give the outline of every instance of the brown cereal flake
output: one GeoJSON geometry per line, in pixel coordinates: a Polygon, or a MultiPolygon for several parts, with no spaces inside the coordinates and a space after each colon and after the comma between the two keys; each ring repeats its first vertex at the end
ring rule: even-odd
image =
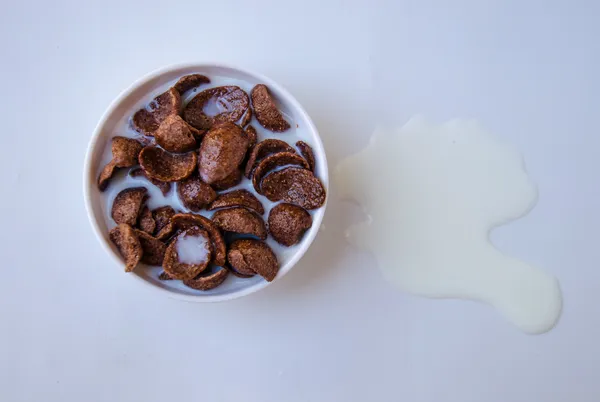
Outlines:
{"type": "Polygon", "coordinates": [[[283,141],[278,139],[268,139],[256,144],[250,153],[246,166],[245,171],[245,175],[247,178],[251,178],[251,174],[258,163],[260,161],[267,156],[273,154],[280,152],[296,152],[290,145],[283,141]]]}
{"type": "Polygon", "coordinates": [[[210,83],[210,79],[204,75],[195,73],[196,74],[191,74],[183,76],[178,80],[174,86],[174,87],[182,96],[186,92],[201,85],[210,83]]]}
{"type": "Polygon", "coordinates": [[[249,106],[246,111],[246,112],[242,118],[240,125],[243,128],[250,123],[250,122],[252,118],[252,110],[249,106]]]}
{"type": "Polygon", "coordinates": [[[244,207],[252,209],[260,214],[264,214],[264,208],[261,202],[250,192],[244,189],[240,189],[219,195],[209,206],[207,210],[213,210],[238,206],[244,207]]]}
{"type": "Polygon", "coordinates": [[[289,129],[290,127],[289,123],[283,118],[283,116],[277,107],[267,87],[263,84],[259,84],[254,87],[251,92],[252,103],[255,115],[260,124],[267,129],[274,132],[283,132],[289,129]]]}
{"type": "Polygon", "coordinates": [[[217,287],[223,283],[227,277],[229,273],[227,269],[222,267],[214,273],[211,268],[204,271],[194,278],[189,280],[184,280],[183,283],[186,286],[198,290],[206,291],[217,287]]]}
{"type": "Polygon", "coordinates": [[[222,266],[226,261],[226,243],[218,227],[209,219],[201,215],[189,213],[177,213],[172,218],[172,222],[176,228],[182,229],[184,230],[192,226],[198,226],[204,229],[209,233],[213,248],[213,263],[218,266],[222,266]]]}
{"type": "Polygon", "coordinates": [[[129,188],[122,191],[116,196],[113,202],[111,210],[111,216],[117,224],[126,224],[131,226],[135,226],[141,211],[142,206],[147,196],[147,189],[143,187],[138,187],[134,188],[129,188]]]}
{"type": "Polygon", "coordinates": [[[307,169],[310,167],[304,158],[294,153],[284,152],[280,152],[268,156],[261,161],[255,169],[252,175],[252,181],[254,189],[260,194],[262,194],[261,189],[261,182],[264,176],[270,171],[276,168],[288,165],[295,165],[307,169]]]}
{"type": "Polygon", "coordinates": [[[122,168],[131,167],[138,164],[138,157],[143,147],[141,143],[135,139],[118,136],[112,139],[111,150],[114,161],[117,167],[122,168]]]}
{"type": "Polygon", "coordinates": [[[186,154],[172,154],[160,148],[153,146],[143,148],[139,156],[139,162],[141,167],[148,177],[165,182],[169,182],[183,180],[192,174],[196,167],[197,161],[197,157],[195,152],[190,152],[186,154]]]}
{"type": "Polygon", "coordinates": [[[158,279],[162,281],[174,280],[164,271],[163,271],[159,274],[158,279]]]}
{"type": "Polygon", "coordinates": [[[199,132],[190,126],[178,115],[172,115],[166,117],[154,134],[157,143],[168,152],[177,153],[184,153],[195,149],[197,145],[196,137],[192,132],[192,130],[199,132]]]}
{"type": "Polygon", "coordinates": [[[170,223],[171,223],[171,219],[176,213],[174,209],[170,206],[166,205],[161,207],[157,208],[152,211],[153,217],[156,223],[156,232],[159,232],[170,223]]]}
{"type": "Polygon", "coordinates": [[[183,119],[198,130],[208,130],[214,125],[219,123],[228,122],[234,123],[240,119],[244,113],[249,107],[249,99],[247,93],[237,86],[222,86],[205,90],[197,94],[186,106],[183,112],[183,119]],[[208,116],[204,110],[209,102],[214,102],[221,113],[214,116],[208,116]]]}
{"type": "Polygon", "coordinates": [[[140,213],[138,225],[141,230],[151,235],[153,234],[156,228],[156,223],[150,210],[147,206],[144,206],[140,213]]]}
{"type": "Polygon", "coordinates": [[[232,207],[234,208],[224,209],[216,211],[212,217],[212,221],[222,230],[226,232],[230,232],[242,234],[247,234],[255,236],[263,240],[267,238],[267,230],[264,222],[260,215],[253,211],[242,207],[232,207]]]}
{"type": "Polygon", "coordinates": [[[209,235],[205,230],[195,226],[193,226],[186,229],[176,237],[174,241],[167,246],[162,266],[165,272],[173,279],[188,280],[193,278],[203,271],[208,267],[212,257],[212,248],[209,235]],[[206,258],[204,261],[195,264],[180,262],[177,250],[177,243],[187,236],[206,240],[207,251],[206,258]]]}
{"type": "Polygon", "coordinates": [[[135,130],[146,135],[152,136],[166,117],[171,115],[178,114],[181,108],[181,98],[179,93],[175,88],[170,88],[169,90],[158,96],[149,104],[148,108],[143,108],[137,111],[133,116],[132,121],[132,125],[135,130]]]}
{"type": "Polygon", "coordinates": [[[229,265],[226,265],[226,268],[231,271],[232,274],[240,278],[244,278],[244,279],[253,277],[257,274],[253,271],[247,271],[247,273],[243,273],[237,270],[229,265]]]}
{"type": "Polygon", "coordinates": [[[184,206],[189,209],[196,212],[206,207],[216,199],[216,193],[211,186],[201,181],[201,180],[197,175],[193,175],[177,183],[177,193],[184,206]]]}
{"type": "Polygon", "coordinates": [[[249,141],[248,148],[252,148],[256,145],[258,137],[257,131],[256,130],[252,125],[248,125],[244,130],[247,137],[249,141]]]}
{"type": "Polygon", "coordinates": [[[143,231],[139,230],[135,230],[142,248],[143,250],[143,254],[141,260],[145,264],[153,266],[162,266],[163,261],[165,254],[167,246],[163,242],[159,240],[147,233],[143,231]]]}
{"type": "Polygon", "coordinates": [[[206,133],[199,150],[198,155],[198,164],[200,177],[206,183],[210,184],[224,179],[231,175],[239,166],[242,162],[248,148],[248,139],[240,127],[232,123],[222,123],[216,125],[206,133]]]}
{"type": "Polygon", "coordinates": [[[299,206],[286,203],[281,203],[271,209],[268,219],[269,234],[279,243],[288,247],[299,243],[305,233],[312,225],[312,217],[306,210],[299,206]]]}
{"type": "Polygon", "coordinates": [[[103,191],[107,189],[111,178],[114,173],[116,169],[116,165],[113,159],[106,165],[105,165],[99,176],[98,181],[98,187],[100,191],[103,191]]]}
{"type": "Polygon", "coordinates": [[[98,186],[101,191],[103,191],[108,187],[109,181],[117,168],[124,168],[134,166],[138,164],[138,156],[142,148],[141,143],[134,139],[118,136],[117,136],[112,139],[111,149],[112,155],[112,159],[103,169],[98,179],[98,186]]]}
{"type": "Polygon", "coordinates": [[[306,143],[302,141],[298,141],[296,144],[302,155],[306,160],[309,166],[309,169],[314,172],[315,168],[315,159],[313,150],[311,146],[306,143]]]}
{"type": "Polygon", "coordinates": [[[250,239],[240,239],[233,242],[230,247],[227,254],[227,259],[229,264],[240,273],[246,274],[250,272],[255,272],[270,282],[274,279],[279,269],[279,265],[276,256],[268,245],[260,240],[250,239]]]}
{"type": "Polygon", "coordinates": [[[171,182],[164,182],[151,178],[147,176],[143,169],[139,168],[136,168],[129,171],[129,176],[135,178],[140,177],[144,178],[160,189],[163,195],[167,195],[171,188],[171,182]]]}
{"type": "Polygon", "coordinates": [[[313,173],[306,169],[290,167],[277,171],[268,174],[262,181],[261,186],[262,193],[271,201],[282,201],[298,205],[308,210],[319,208],[325,203],[326,195],[325,188],[319,179],[315,177],[313,173]]]}
{"type": "Polygon", "coordinates": [[[212,188],[217,191],[223,191],[231,188],[239,184],[242,180],[243,175],[241,169],[235,169],[229,176],[224,179],[215,182],[211,184],[212,188]]]}
{"type": "Polygon", "coordinates": [[[109,231],[109,239],[114,243],[122,257],[125,259],[125,272],[131,272],[135,268],[142,258],[143,250],[137,235],[132,227],[126,224],[120,224],[109,231]]]}

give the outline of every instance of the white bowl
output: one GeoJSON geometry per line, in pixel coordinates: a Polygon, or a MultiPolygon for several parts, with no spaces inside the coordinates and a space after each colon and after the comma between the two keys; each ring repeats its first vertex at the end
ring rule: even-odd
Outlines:
{"type": "MultiPolygon", "coordinates": [[[[292,127],[289,132],[278,134],[268,132],[253,120],[253,126],[259,131],[259,140],[266,138],[279,138],[293,145],[298,139],[302,139],[313,147],[317,167],[316,174],[328,191],[328,169],[324,148],[316,128],[307,113],[293,96],[281,86],[265,76],[236,67],[210,63],[168,66],[144,76],[119,95],[111,104],[100,120],[91,138],[85,161],[84,172],[84,194],[87,211],[92,227],[102,245],[120,270],[124,265],[122,258],[108,237],[108,232],[114,224],[110,218],[108,208],[111,198],[97,189],[97,177],[104,164],[110,157],[110,139],[116,135],[132,135],[130,131],[124,132],[124,128],[133,112],[144,105],[175,82],[181,76],[193,73],[202,73],[213,79],[219,77],[245,81],[247,90],[258,83],[266,84],[279,104],[280,109],[291,119],[292,127]]],[[[230,275],[222,285],[210,291],[204,292],[187,288],[179,281],[161,281],[156,278],[161,268],[140,266],[131,274],[123,274],[123,278],[135,278],[137,282],[145,285],[172,297],[189,301],[208,302],[229,300],[244,296],[264,288],[270,283],[258,276],[248,279],[243,279],[230,275]]],[[[313,223],[299,244],[289,248],[278,245],[269,237],[269,244],[274,250],[281,265],[275,281],[284,276],[299,261],[311,244],[318,232],[327,204],[311,212],[313,223]]],[[[200,86],[200,90],[224,84],[219,78],[216,83],[200,86]]],[[[266,207],[270,203],[264,197],[257,195],[266,207]]],[[[147,187],[153,186],[149,183],[143,184],[147,187]]],[[[264,216],[268,216],[268,206],[264,216]]],[[[111,183],[108,192],[115,183],[111,183]]]]}

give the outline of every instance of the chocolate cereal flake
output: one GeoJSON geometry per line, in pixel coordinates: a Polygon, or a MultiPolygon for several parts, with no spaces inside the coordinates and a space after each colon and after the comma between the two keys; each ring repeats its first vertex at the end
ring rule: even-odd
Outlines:
{"type": "Polygon", "coordinates": [[[147,189],[142,187],[138,187],[134,188],[129,188],[122,191],[116,196],[113,202],[111,210],[111,216],[117,224],[126,224],[131,226],[135,226],[141,211],[144,202],[147,196],[147,189]]]}
{"type": "Polygon", "coordinates": [[[236,270],[241,273],[246,274],[250,272],[254,272],[260,275],[268,281],[273,281],[279,269],[279,265],[276,256],[268,245],[260,240],[248,239],[241,239],[233,242],[230,247],[227,256],[228,263],[236,270]]]}
{"type": "Polygon", "coordinates": [[[225,179],[237,169],[243,160],[248,147],[248,139],[245,135],[240,127],[232,123],[223,123],[214,126],[206,134],[199,149],[198,160],[199,173],[202,180],[209,184],[225,179]]]}
{"type": "Polygon", "coordinates": [[[300,242],[304,234],[312,225],[312,220],[311,216],[306,210],[299,206],[285,203],[281,203],[271,209],[268,219],[269,234],[279,243],[285,246],[291,246],[300,242]]]}
{"type": "Polygon", "coordinates": [[[211,186],[201,181],[201,180],[197,175],[193,175],[177,183],[177,191],[179,199],[180,199],[185,207],[196,212],[206,207],[216,199],[216,193],[211,186]]]}
{"type": "Polygon", "coordinates": [[[209,234],[203,229],[196,226],[191,226],[178,235],[174,240],[166,249],[163,264],[164,271],[173,279],[188,280],[193,278],[206,269],[209,265],[212,255],[212,247],[210,241],[209,234]],[[177,251],[177,244],[187,236],[196,238],[200,241],[204,240],[206,243],[206,258],[202,261],[195,263],[189,263],[181,261],[177,251]]]}
{"type": "Polygon", "coordinates": [[[223,231],[236,233],[253,235],[263,240],[267,238],[267,230],[263,219],[255,212],[243,207],[232,207],[234,208],[224,209],[216,211],[212,217],[213,222],[223,231]]]}
{"type": "Polygon", "coordinates": [[[307,169],[310,167],[304,158],[294,153],[284,152],[280,152],[268,156],[261,161],[255,169],[252,175],[252,181],[254,189],[260,194],[262,194],[261,187],[261,182],[264,176],[270,171],[276,168],[288,165],[295,165],[307,169]]]}
{"type": "Polygon", "coordinates": [[[195,226],[201,227],[209,233],[213,248],[213,263],[218,266],[222,266],[226,261],[226,243],[218,227],[209,219],[201,215],[186,213],[181,213],[173,215],[172,222],[175,226],[177,228],[185,230],[190,227],[195,226]]]}
{"type": "Polygon", "coordinates": [[[150,103],[148,108],[144,108],[137,111],[132,118],[132,125],[135,130],[143,134],[152,136],[167,116],[178,114],[181,108],[181,98],[179,93],[175,88],[170,88],[169,90],[158,96],[150,103]]]}
{"type": "Polygon", "coordinates": [[[153,266],[161,266],[164,258],[167,246],[163,242],[159,240],[147,233],[143,231],[139,230],[135,230],[137,236],[143,250],[143,254],[141,260],[145,264],[153,266]]]}
{"type": "Polygon", "coordinates": [[[282,200],[286,202],[298,205],[308,210],[319,208],[325,203],[326,194],[322,183],[312,172],[306,169],[289,167],[282,170],[270,173],[262,180],[261,187],[263,193],[270,201],[278,201],[282,200]]]}
{"type": "Polygon", "coordinates": [[[253,108],[257,119],[262,126],[267,129],[274,132],[284,132],[290,128],[289,124],[278,109],[266,85],[258,84],[252,90],[251,95],[253,108]]]}
{"type": "Polygon", "coordinates": [[[135,268],[142,258],[143,250],[137,235],[132,227],[126,224],[120,224],[109,231],[109,238],[114,243],[122,257],[125,259],[125,272],[131,272],[135,268]]]}
{"type": "Polygon", "coordinates": [[[306,143],[302,141],[298,141],[296,144],[302,155],[306,160],[309,166],[309,169],[314,172],[315,168],[315,159],[313,150],[311,146],[306,143]]]}
{"type": "Polygon", "coordinates": [[[172,154],[157,147],[151,146],[143,149],[139,156],[139,162],[141,167],[148,177],[165,182],[169,182],[182,180],[190,176],[196,167],[197,161],[197,157],[195,152],[190,152],[186,154],[172,154]]]}
{"type": "Polygon", "coordinates": [[[204,291],[216,288],[224,282],[230,272],[225,268],[220,267],[215,273],[210,268],[202,272],[193,279],[183,281],[184,285],[191,288],[204,291]]]}
{"type": "Polygon", "coordinates": [[[250,153],[246,166],[245,171],[245,175],[247,178],[251,178],[251,175],[258,162],[267,156],[273,154],[280,152],[296,152],[290,145],[285,142],[281,140],[275,139],[267,139],[256,144],[250,153]]]}
{"type": "Polygon", "coordinates": [[[210,79],[202,74],[190,74],[181,77],[176,83],[174,87],[181,95],[190,90],[201,85],[210,83],[210,79]]]}
{"type": "Polygon", "coordinates": [[[260,214],[264,214],[264,208],[261,202],[250,192],[244,189],[240,189],[219,195],[211,204],[207,209],[210,210],[240,206],[252,209],[260,214]]]}
{"type": "Polygon", "coordinates": [[[215,182],[211,184],[212,188],[218,191],[223,191],[231,188],[239,184],[242,180],[243,175],[241,169],[235,169],[229,176],[224,179],[215,182]]]}
{"type": "Polygon", "coordinates": [[[138,225],[141,230],[151,235],[153,234],[156,228],[156,223],[150,210],[147,206],[144,206],[140,213],[138,225]]]}
{"type": "Polygon", "coordinates": [[[157,143],[167,151],[175,153],[182,153],[190,151],[196,148],[197,145],[195,136],[192,131],[198,132],[199,131],[190,126],[178,115],[172,115],[166,117],[154,134],[157,143]]]}
{"type": "Polygon", "coordinates": [[[205,90],[196,95],[187,105],[183,112],[183,118],[192,126],[199,130],[208,130],[214,125],[219,123],[228,122],[234,123],[240,119],[249,107],[249,99],[247,94],[240,88],[236,86],[222,86],[205,90]],[[206,106],[213,101],[220,113],[213,116],[208,116],[205,112],[206,106]]]}

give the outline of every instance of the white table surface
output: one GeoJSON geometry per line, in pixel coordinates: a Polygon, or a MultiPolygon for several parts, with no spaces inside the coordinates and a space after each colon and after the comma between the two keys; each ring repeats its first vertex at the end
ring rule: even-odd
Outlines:
{"type": "Polygon", "coordinates": [[[496,1],[217,1],[93,1],[5,1],[0,12],[0,43],[3,83],[0,169],[2,176],[0,255],[2,270],[0,285],[0,401],[390,401],[583,402],[600,400],[600,315],[599,174],[600,36],[598,2],[496,1]],[[555,330],[540,336],[525,336],[486,305],[456,300],[429,300],[400,293],[382,280],[372,255],[355,251],[343,242],[343,227],[361,218],[357,208],[338,202],[333,184],[324,230],[299,265],[285,278],[257,294],[232,302],[210,305],[177,302],[142,287],[118,269],[100,247],[87,221],[82,194],[82,166],[89,137],[104,109],[123,89],[145,73],[168,64],[204,60],[232,63],[262,72],[287,87],[307,109],[321,132],[332,168],[343,157],[362,148],[377,124],[400,124],[419,112],[438,122],[455,117],[472,117],[521,150],[541,193],[538,205],[528,217],[497,231],[492,238],[502,250],[542,267],[559,278],[564,295],[563,316],[555,330]]]}

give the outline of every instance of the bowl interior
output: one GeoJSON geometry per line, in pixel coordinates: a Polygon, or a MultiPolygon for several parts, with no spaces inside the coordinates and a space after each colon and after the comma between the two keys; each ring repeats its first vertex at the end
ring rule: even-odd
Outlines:
{"type": "MultiPolygon", "coordinates": [[[[279,138],[293,146],[300,139],[313,147],[316,163],[316,175],[328,190],[328,171],[324,149],[315,126],[301,106],[286,90],[266,77],[229,66],[219,65],[197,64],[166,68],[148,75],[134,84],[117,98],[103,116],[94,133],[88,150],[84,175],[84,190],[90,221],[100,241],[121,268],[124,264],[116,248],[108,239],[108,232],[115,224],[110,217],[110,208],[116,195],[125,188],[136,186],[146,187],[151,195],[147,203],[151,209],[164,205],[171,205],[178,210],[189,212],[177,199],[174,186],[166,198],[155,186],[143,179],[132,179],[127,175],[128,169],[122,169],[112,178],[108,189],[104,193],[97,190],[96,181],[102,167],[111,160],[110,148],[111,138],[117,135],[135,138],[138,134],[130,128],[129,121],[134,112],[148,104],[152,99],[172,86],[178,78],[186,74],[201,73],[211,78],[211,83],[198,88],[196,92],[189,91],[182,99],[184,105],[200,91],[222,85],[238,85],[249,94],[253,86],[260,83],[266,83],[292,128],[284,133],[273,133],[261,127],[253,116],[251,124],[257,129],[259,141],[268,138],[279,138]]],[[[244,280],[230,275],[222,285],[210,291],[199,291],[185,287],[180,281],[162,281],[157,278],[163,268],[139,266],[132,275],[146,284],[167,292],[172,296],[195,301],[214,301],[231,299],[245,295],[265,287],[269,283],[258,276],[244,280]]],[[[302,256],[316,236],[323,217],[326,205],[311,212],[314,224],[305,234],[301,242],[293,247],[282,247],[269,236],[267,242],[276,254],[280,264],[280,269],[276,279],[284,276],[302,256]]],[[[255,194],[265,207],[264,221],[274,203],[260,195],[255,194]]],[[[248,179],[244,178],[241,184],[231,189],[246,188],[254,192],[248,179]]],[[[210,217],[212,212],[201,210],[200,214],[210,217]]]]}

